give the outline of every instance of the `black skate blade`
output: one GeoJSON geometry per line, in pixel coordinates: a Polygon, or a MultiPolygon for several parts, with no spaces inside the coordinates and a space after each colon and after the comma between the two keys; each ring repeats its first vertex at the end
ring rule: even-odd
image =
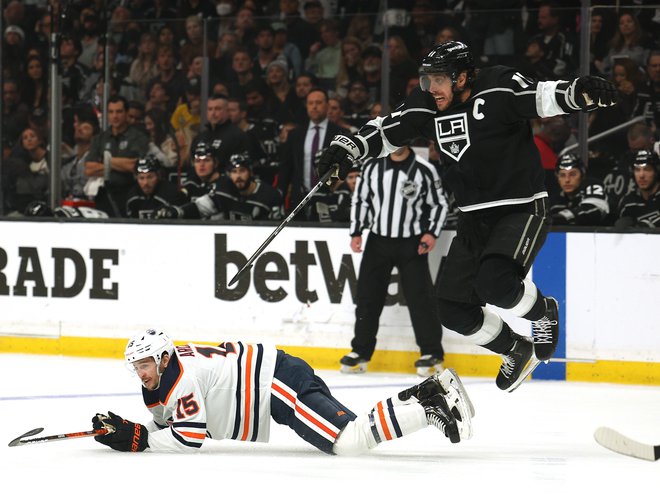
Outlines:
{"type": "Polygon", "coordinates": [[[11,447],[23,445],[23,443],[21,442],[24,438],[36,435],[40,433],[45,429],[43,428],[36,428],[34,429],[29,431],[16,438],[9,443],[8,446],[11,447]]]}
{"type": "Polygon", "coordinates": [[[542,362],[537,359],[535,355],[532,355],[529,363],[527,367],[523,371],[515,382],[506,390],[510,393],[516,390],[525,380],[538,366],[542,362]]]}

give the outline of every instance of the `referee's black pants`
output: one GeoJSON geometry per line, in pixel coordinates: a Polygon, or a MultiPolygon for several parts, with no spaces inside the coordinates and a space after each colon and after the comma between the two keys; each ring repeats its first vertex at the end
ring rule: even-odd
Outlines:
{"type": "Polygon", "coordinates": [[[369,360],[375,349],[380,316],[384,306],[392,270],[396,266],[400,275],[403,292],[410,315],[416,341],[422,355],[431,354],[442,359],[444,355],[442,344],[442,327],[433,293],[433,287],[428,262],[428,254],[418,255],[419,235],[408,238],[388,238],[370,232],[365,246],[359,272],[357,285],[356,316],[353,340],[351,342],[352,350],[369,360]]]}

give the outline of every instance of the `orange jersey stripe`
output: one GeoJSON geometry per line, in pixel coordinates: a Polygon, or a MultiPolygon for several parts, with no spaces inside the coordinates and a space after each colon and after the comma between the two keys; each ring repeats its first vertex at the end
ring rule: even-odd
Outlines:
{"type": "Polygon", "coordinates": [[[181,431],[177,430],[178,433],[189,438],[204,439],[206,438],[206,435],[201,433],[197,433],[181,431]]]}
{"type": "Polygon", "coordinates": [[[323,424],[317,420],[297,405],[297,399],[290,394],[275,383],[272,383],[272,388],[279,393],[289,400],[294,406],[296,411],[308,420],[333,438],[336,438],[337,433],[333,431],[323,424]]]}
{"type": "Polygon", "coordinates": [[[253,349],[252,345],[247,345],[247,352],[245,372],[245,380],[244,425],[244,431],[241,440],[244,441],[247,439],[250,427],[251,392],[252,382],[252,357],[253,349]]]}
{"type": "Polygon", "coordinates": [[[386,422],[382,401],[380,402],[379,402],[377,406],[378,414],[381,424],[386,440],[392,440],[392,437],[386,422]]]}

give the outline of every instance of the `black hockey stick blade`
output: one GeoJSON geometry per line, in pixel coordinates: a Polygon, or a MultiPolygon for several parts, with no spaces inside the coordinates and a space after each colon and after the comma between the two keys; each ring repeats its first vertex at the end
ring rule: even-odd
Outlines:
{"type": "Polygon", "coordinates": [[[600,427],[595,431],[594,436],[597,443],[606,448],[618,453],[640,459],[651,461],[657,461],[660,457],[660,445],[654,445],[642,443],[632,439],[608,427],[600,427]]]}
{"type": "Polygon", "coordinates": [[[36,435],[40,433],[45,429],[41,427],[40,428],[36,428],[29,431],[11,441],[7,446],[12,447],[22,445],[21,442],[24,438],[36,435]]]}
{"type": "Polygon", "coordinates": [[[254,261],[260,256],[263,251],[274,239],[280,232],[299,212],[309,201],[314,194],[328,181],[335,170],[330,170],[323,175],[316,184],[294,209],[279,225],[260,246],[253,254],[246,263],[234,276],[230,281],[227,286],[231,286],[239,280],[241,276],[242,276],[251,269],[254,261]]]}
{"type": "Polygon", "coordinates": [[[29,444],[71,439],[102,435],[109,433],[109,429],[103,428],[93,430],[60,434],[34,438],[26,438],[31,437],[43,431],[45,428],[37,428],[32,430],[31,430],[11,441],[8,445],[10,447],[20,446],[29,444]]]}

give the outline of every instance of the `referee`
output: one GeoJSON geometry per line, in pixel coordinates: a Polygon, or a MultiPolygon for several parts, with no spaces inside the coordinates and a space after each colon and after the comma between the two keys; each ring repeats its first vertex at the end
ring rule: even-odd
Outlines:
{"type": "Polygon", "coordinates": [[[351,211],[351,247],[354,253],[362,252],[362,233],[365,228],[370,230],[359,272],[357,291],[356,319],[351,352],[340,360],[341,371],[347,373],[360,373],[365,371],[375,349],[380,316],[383,309],[393,267],[398,269],[415,336],[421,355],[415,366],[419,375],[426,376],[442,371],[444,352],[442,346],[442,327],[433,297],[433,288],[428,262],[428,253],[433,249],[447,215],[447,204],[438,175],[434,167],[405,146],[386,157],[373,160],[365,164],[353,195],[351,211]]]}

